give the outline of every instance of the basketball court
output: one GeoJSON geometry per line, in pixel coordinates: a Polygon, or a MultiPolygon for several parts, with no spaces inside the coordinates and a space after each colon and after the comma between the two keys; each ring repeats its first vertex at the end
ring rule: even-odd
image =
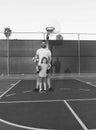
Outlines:
{"type": "Polygon", "coordinates": [[[37,40],[11,40],[7,39],[0,44],[2,49],[1,50],[1,56],[2,62],[0,80],[0,128],[3,130],[95,130],[96,128],[96,122],[95,124],[96,116],[96,78],[95,72],[95,42],[94,40],[90,41],[84,40],[80,40],[79,37],[83,34],[72,33],[74,34],[64,34],[64,40],[55,40],[57,32],[53,32],[52,27],[53,26],[49,27],[46,34],[42,33],[43,38],[47,39],[47,34],[49,37],[48,31],[51,31],[50,36],[47,40],[49,44],[48,45],[52,53],[52,62],[55,62],[56,59],[59,59],[60,64],[61,64],[59,73],[56,74],[56,70],[52,68],[50,75],[51,79],[51,85],[54,91],[47,91],[47,93],[41,93],[34,91],[36,84],[37,75],[36,72],[36,64],[32,62],[32,58],[35,54],[36,50],[40,47],[41,39],[37,40]],[[92,54],[90,50],[91,46],[93,50],[92,54]],[[91,53],[84,53],[89,52],[91,53]],[[5,44],[2,43],[5,42],[5,44]]]}
{"type": "Polygon", "coordinates": [[[0,82],[2,86],[6,88],[6,90],[5,91],[1,93],[0,100],[0,127],[4,130],[10,130],[8,129],[17,130],[18,129],[23,130],[21,129],[28,130],[65,130],[63,129],[70,130],[95,130],[96,128],[95,117],[96,119],[96,88],[95,83],[96,85],[96,79],[93,77],[81,77],[77,76],[77,77],[70,76],[70,78],[66,77],[58,76],[59,77],[52,76],[51,79],[51,84],[54,90],[54,91],[49,92],[48,90],[46,94],[44,93],[35,92],[34,90],[36,83],[36,79],[30,79],[30,78],[26,80],[26,78],[16,79],[10,79],[12,78],[7,79],[1,78],[0,82]]]}

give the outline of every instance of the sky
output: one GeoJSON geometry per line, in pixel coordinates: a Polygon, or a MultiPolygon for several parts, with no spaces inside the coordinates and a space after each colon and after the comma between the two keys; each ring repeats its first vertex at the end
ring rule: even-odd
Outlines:
{"type": "Polygon", "coordinates": [[[66,33],[96,33],[96,0],[0,0],[0,32],[2,32],[3,31],[5,27],[9,27],[14,32],[36,32],[45,31],[45,27],[48,26],[55,26],[57,32],[66,33]]]}

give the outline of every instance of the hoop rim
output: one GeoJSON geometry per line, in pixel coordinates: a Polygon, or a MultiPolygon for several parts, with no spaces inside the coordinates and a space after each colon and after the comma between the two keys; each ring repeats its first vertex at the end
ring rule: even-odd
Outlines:
{"type": "Polygon", "coordinates": [[[46,31],[52,33],[55,29],[55,27],[51,26],[47,27],[46,26],[46,31]]]}

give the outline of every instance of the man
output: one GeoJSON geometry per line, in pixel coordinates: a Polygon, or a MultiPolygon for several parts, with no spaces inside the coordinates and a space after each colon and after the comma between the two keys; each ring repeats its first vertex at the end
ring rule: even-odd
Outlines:
{"type": "MultiPolygon", "coordinates": [[[[36,52],[36,54],[34,58],[33,58],[36,63],[37,60],[37,62],[38,67],[41,63],[43,57],[46,57],[48,61],[48,64],[52,63],[51,62],[51,51],[48,49],[47,44],[45,40],[43,40],[41,44],[41,48],[39,48],[36,52]]],[[[48,73],[47,79],[47,82],[49,90],[50,92],[52,89],[50,84],[50,80],[49,75],[48,73]]],[[[35,90],[38,91],[39,90],[38,85],[39,87],[39,78],[37,78],[37,81],[35,90]]],[[[47,71],[47,72],[50,73],[48,71],[50,70],[47,71]]]]}

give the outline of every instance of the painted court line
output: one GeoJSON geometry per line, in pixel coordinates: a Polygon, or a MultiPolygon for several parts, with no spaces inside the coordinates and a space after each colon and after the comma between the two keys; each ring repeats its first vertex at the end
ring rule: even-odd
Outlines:
{"type": "Polygon", "coordinates": [[[66,99],[66,101],[96,101],[96,98],[89,98],[87,99],[66,99]]]}
{"type": "Polygon", "coordinates": [[[75,112],[67,102],[67,101],[64,100],[64,102],[71,112],[77,120],[84,130],[88,130],[88,128],[86,126],[78,116],[75,112]]]}
{"type": "Polygon", "coordinates": [[[34,90],[26,90],[28,91],[23,91],[23,93],[29,93],[33,91],[34,90]]]}
{"type": "Polygon", "coordinates": [[[85,91],[90,91],[90,89],[80,89],[78,90],[85,91]]]}
{"type": "Polygon", "coordinates": [[[22,80],[17,81],[12,87],[11,87],[1,95],[0,94],[0,98],[1,98],[14,87],[22,80]]]}
{"type": "Polygon", "coordinates": [[[6,95],[6,97],[12,96],[16,94],[17,93],[13,93],[6,95]]]}
{"type": "Polygon", "coordinates": [[[29,100],[31,101],[4,101],[6,102],[2,101],[1,100],[0,104],[7,103],[5,104],[10,103],[10,104],[13,103],[41,103],[45,102],[43,103],[50,102],[61,102],[65,100],[31,100],[33,101],[29,100]]]}
{"type": "Polygon", "coordinates": [[[85,81],[80,79],[75,79],[77,80],[84,83],[88,84],[94,87],[96,87],[96,85],[95,85],[90,82],[85,81]]]}
{"type": "MultiPolygon", "coordinates": [[[[7,103],[11,104],[12,102],[12,104],[17,103],[41,103],[45,102],[43,103],[50,102],[60,102],[64,101],[64,99],[62,100],[36,100],[22,101],[23,100],[19,101],[0,101],[0,104],[4,104],[3,103],[7,104],[7,103]]],[[[66,99],[66,101],[71,101],[69,102],[74,101],[96,101],[96,98],[91,98],[93,99],[90,98],[88,99],[66,99]]]]}
{"type": "Polygon", "coordinates": [[[13,86],[15,84],[10,84],[10,86],[13,86]]]}
{"type": "Polygon", "coordinates": [[[51,130],[53,129],[49,129],[37,128],[29,127],[21,125],[20,125],[6,121],[2,119],[0,119],[0,122],[4,123],[8,125],[9,125],[20,128],[31,130],[51,130]]]}
{"type": "MultiPolygon", "coordinates": [[[[63,101],[67,106],[68,108],[72,113],[77,120],[80,124],[84,130],[88,130],[88,129],[78,116],[75,112],[67,102],[68,101],[81,101],[92,100],[96,100],[96,98],[92,99],[75,99],[61,100],[40,100],[26,101],[14,101],[0,102],[1,103],[30,103],[34,102],[32,103],[39,102],[59,102],[63,101]]],[[[0,121],[4,123],[12,126],[26,129],[33,130],[51,130],[49,129],[44,129],[38,128],[28,127],[16,124],[10,122],[0,119],[0,121]]],[[[96,130],[96,129],[89,129],[92,130],[96,130]]]]}

